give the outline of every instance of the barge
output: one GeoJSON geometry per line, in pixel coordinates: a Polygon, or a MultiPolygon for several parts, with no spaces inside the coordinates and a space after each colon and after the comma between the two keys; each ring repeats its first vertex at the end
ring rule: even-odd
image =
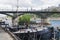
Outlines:
{"type": "MultiPolygon", "coordinates": [[[[23,29],[19,28],[17,29],[19,30],[12,32],[22,40],[55,40],[53,39],[59,40],[59,31],[55,29],[52,27],[41,27],[43,28],[39,27],[35,27],[37,28],[26,28],[28,29],[24,28],[23,29]]],[[[15,29],[14,28],[14,30],[15,30],[15,29]]]]}

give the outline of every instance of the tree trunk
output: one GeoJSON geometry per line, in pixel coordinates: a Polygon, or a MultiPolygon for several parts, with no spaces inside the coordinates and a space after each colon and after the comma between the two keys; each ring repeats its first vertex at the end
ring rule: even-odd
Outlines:
{"type": "Polygon", "coordinates": [[[46,26],[50,25],[50,22],[48,18],[41,18],[41,24],[42,26],[46,26]]]}
{"type": "Polygon", "coordinates": [[[26,23],[26,28],[28,28],[28,23],[26,23]]]}

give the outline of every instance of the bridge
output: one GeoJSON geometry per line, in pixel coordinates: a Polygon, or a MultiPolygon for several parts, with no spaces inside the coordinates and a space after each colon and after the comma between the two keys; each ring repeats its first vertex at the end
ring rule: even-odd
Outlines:
{"type": "MultiPolygon", "coordinates": [[[[60,14],[60,12],[56,11],[58,12],[46,11],[0,11],[0,14],[4,14],[12,17],[12,21],[14,21],[17,17],[26,13],[35,14],[41,16],[42,21],[40,22],[45,23],[47,22],[47,18],[52,15],[56,13],[60,14]],[[12,13],[14,15],[9,15],[12,13]]],[[[14,25],[14,22],[13,23],[14,25]]]]}
{"type": "Polygon", "coordinates": [[[51,12],[51,11],[0,11],[0,14],[5,14],[5,15],[11,16],[11,17],[15,17],[15,14],[17,17],[24,14],[24,13],[30,13],[31,14],[32,13],[32,14],[36,14],[39,15],[40,14],[40,16],[43,16],[44,13],[46,15],[46,14],[50,14],[51,15],[55,13],[59,13],[60,14],[60,12],[51,12]],[[13,15],[10,15],[12,13],[13,15]],[[17,15],[18,14],[18,15],[17,15]],[[14,16],[13,16],[14,15],[14,16]]]}

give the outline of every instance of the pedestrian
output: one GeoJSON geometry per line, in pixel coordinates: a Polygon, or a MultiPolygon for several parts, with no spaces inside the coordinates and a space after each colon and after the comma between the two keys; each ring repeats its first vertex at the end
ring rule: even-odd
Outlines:
{"type": "Polygon", "coordinates": [[[5,19],[5,26],[8,27],[9,26],[9,22],[8,19],[5,19]]]}

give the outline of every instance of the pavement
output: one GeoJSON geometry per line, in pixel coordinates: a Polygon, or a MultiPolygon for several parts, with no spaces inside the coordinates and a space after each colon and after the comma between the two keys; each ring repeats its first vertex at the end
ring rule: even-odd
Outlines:
{"type": "Polygon", "coordinates": [[[13,40],[13,38],[1,28],[0,29],[0,40],[13,40]]]}

